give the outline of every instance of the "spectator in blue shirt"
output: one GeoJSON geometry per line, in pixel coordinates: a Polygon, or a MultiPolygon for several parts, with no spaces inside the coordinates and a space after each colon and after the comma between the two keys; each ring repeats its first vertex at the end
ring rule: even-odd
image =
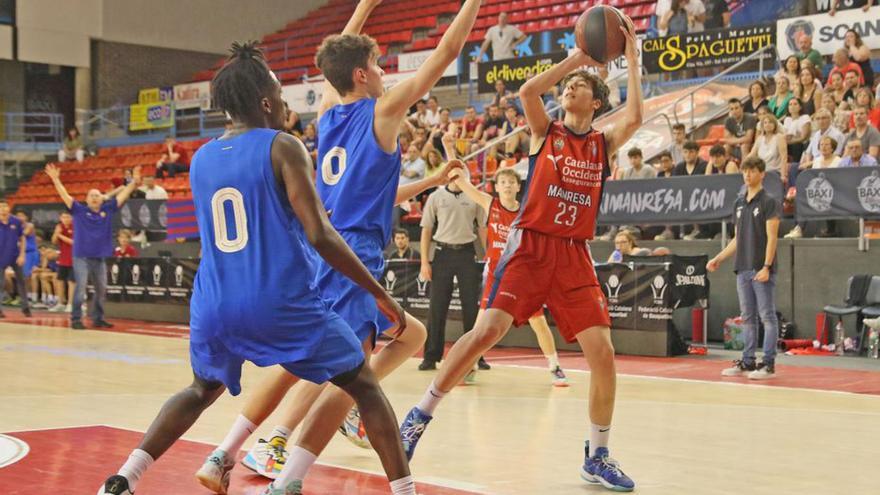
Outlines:
{"type": "Polygon", "coordinates": [[[838,165],[839,168],[852,167],[858,167],[877,166],[878,164],[877,160],[869,154],[864,153],[861,141],[857,139],[851,139],[846,145],[845,155],[844,156],[838,165]]]}
{"type": "MultiPolygon", "coordinates": [[[[22,313],[27,317],[31,316],[27,292],[25,286],[25,278],[22,268],[25,262],[25,252],[26,248],[23,223],[17,218],[10,215],[10,207],[5,199],[0,199],[0,273],[4,272],[7,267],[13,267],[16,285],[21,303],[22,313]]],[[[2,301],[4,288],[0,282],[0,301],[2,301]]],[[[2,311],[0,311],[0,318],[4,317],[2,311]]]]}
{"type": "Polygon", "coordinates": [[[60,179],[60,170],[52,164],[48,164],[45,169],[62,200],[72,214],[75,227],[73,249],[73,266],[76,285],[71,316],[71,328],[80,330],[85,328],[82,322],[82,305],[89,276],[93,279],[95,286],[95,294],[90,313],[94,328],[113,328],[112,324],[104,320],[103,306],[105,299],[107,285],[105,259],[113,256],[112,215],[126,202],[141,180],[141,167],[135,167],[133,171],[133,180],[120,191],[115,198],[105,200],[101,192],[95,189],[88,191],[85,204],[76,201],[67,191],[60,179]]]}

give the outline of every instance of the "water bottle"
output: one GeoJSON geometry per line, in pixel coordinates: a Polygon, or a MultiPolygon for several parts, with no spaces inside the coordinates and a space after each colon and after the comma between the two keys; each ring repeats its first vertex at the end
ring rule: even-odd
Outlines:
{"type": "Polygon", "coordinates": [[[878,351],[880,351],[880,332],[872,327],[869,332],[868,343],[868,356],[875,359],[878,359],[878,351]]]}
{"type": "Polygon", "coordinates": [[[835,327],[835,350],[838,355],[844,355],[844,349],[845,331],[844,326],[841,320],[838,321],[835,327]]]}
{"type": "Polygon", "coordinates": [[[616,250],[612,253],[611,257],[611,261],[617,263],[621,263],[623,258],[623,257],[622,253],[618,250],[616,250]]]}

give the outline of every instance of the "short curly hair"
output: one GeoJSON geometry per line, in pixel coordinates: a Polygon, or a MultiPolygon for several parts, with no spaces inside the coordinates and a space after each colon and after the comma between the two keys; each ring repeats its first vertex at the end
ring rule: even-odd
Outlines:
{"type": "Polygon", "coordinates": [[[609,89],[605,82],[598,76],[584,69],[578,69],[569,73],[562,79],[561,84],[563,88],[573,79],[578,78],[582,79],[592,87],[593,98],[601,101],[601,107],[594,113],[594,118],[598,117],[612,108],[609,101],[609,89]]]}
{"type": "Polygon", "coordinates": [[[368,35],[333,35],[325,38],[317,52],[315,60],[316,65],[322,72],[327,81],[343,96],[354,89],[354,82],[352,78],[353,71],[357,68],[367,69],[372,56],[379,53],[377,42],[368,35]]]}

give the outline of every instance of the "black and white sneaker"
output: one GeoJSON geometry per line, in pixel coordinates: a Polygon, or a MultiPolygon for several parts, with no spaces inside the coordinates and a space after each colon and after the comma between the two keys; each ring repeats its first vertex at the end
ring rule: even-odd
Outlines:
{"type": "Polygon", "coordinates": [[[732,367],[722,370],[721,374],[724,376],[731,377],[742,376],[754,371],[757,369],[754,363],[746,363],[741,360],[735,360],[732,367]]]}
{"type": "Polygon", "coordinates": [[[129,487],[129,481],[124,477],[118,474],[112,476],[106,480],[103,486],[98,490],[97,495],[133,495],[134,493],[129,487]]]}
{"type": "Polygon", "coordinates": [[[775,367],[774,363],[763,363],[763,362],[758,365],[756,369],[748,374],[748,378],[751,380],[764,380],[769,379],[775,377],[775,367]]]}

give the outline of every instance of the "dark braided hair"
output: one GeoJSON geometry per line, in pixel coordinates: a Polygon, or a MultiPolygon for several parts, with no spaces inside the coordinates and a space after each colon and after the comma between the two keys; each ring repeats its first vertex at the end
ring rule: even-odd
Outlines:
{"type": "Polygon", "coordinates": [[[232,118],[241,119],[258,115],[260,101],[265,95],[267,88],[271,87],[273,80],[263,54],[256,46],[256,41],[242,42],[233,42],[230,50],[231,54],[223,66],[215,75],[212,81],[212,90],[214,106],[227,112],[232,118]]]}

